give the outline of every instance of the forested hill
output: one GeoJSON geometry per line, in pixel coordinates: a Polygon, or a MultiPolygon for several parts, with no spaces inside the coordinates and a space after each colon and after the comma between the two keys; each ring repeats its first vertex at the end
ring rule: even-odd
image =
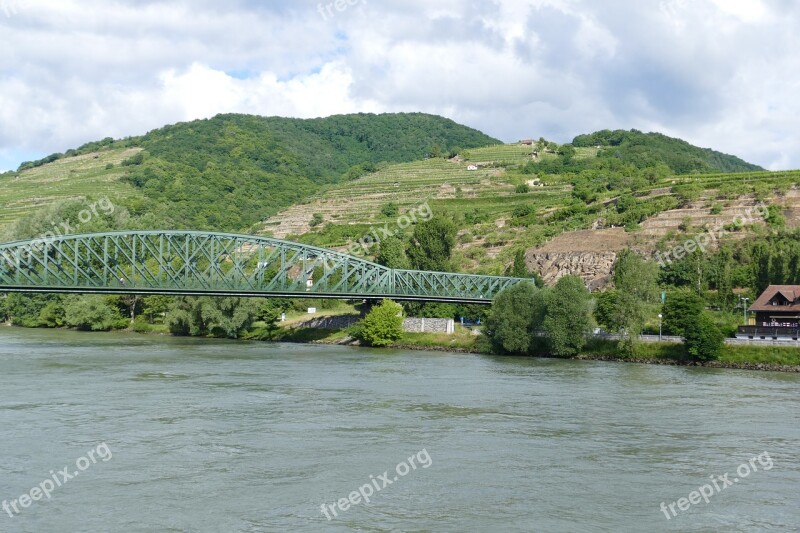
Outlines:
{"type": "Polygon", "coordinates": [[[574,138],[572,145],[576,147],[601,147],[598,158],[618,158],[641,169],[654,166],[659,163],[666,163],[675,174],[707,173],[712,172],[745,172],[763,170],[761,167],[748,163],[737,157],[709,149],[696,147],[683,140],[656,133],[646,133],[636,130],[603,130],[591,134],[581,135],[574,138]]]}
{"type": "Polygon", "coordinates": [[[210,119],[172,125],[150,132],[137,142],[146,152],[140,165],[133,165],[126,179],[154,201],[171,205],[172,216],[178,224],[198,228],[245,229],[282,207],[301,201],[318,190],[320,185],[354,179],[370,171],[380,162],[403,162],[421,159],[429,154],[487,145],[498,141],[480,132],[441,117],[416,113],[375,115],[367,114],[346,115],[310,120],[242,115],[220,115],[210,119]]]}
{"type": "Polygon", "coordinates": [[[407,162],[501,142],[478,131],[442,117],[419,113],[401,114],[354,114],[307,120],[234,114],[219,115],[213,118],[171,125],[154,130],[143,136],[116,141],[109,138],[36,161],[23,163],[18,172],[30,171],[51,163],[62,163],[71,157],[124,149],[142,149],[122,162],[122,181],[132,184],[148,201],[133,210],[154,213],[167,226],[242,231],[282,208],[304,200],[326,184],[348,181],[375,170],[377,164],[407,162]]]}

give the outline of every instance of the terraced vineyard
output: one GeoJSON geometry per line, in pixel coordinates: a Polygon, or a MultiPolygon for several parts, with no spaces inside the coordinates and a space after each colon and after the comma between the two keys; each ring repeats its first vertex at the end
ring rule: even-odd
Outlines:
{"type": "MultiPolygon", "coordinates": [[[[371,227],[393,222],[395,217],[383,215],[381,210],[389,203],[397,204],[401,214],[426,202],[433,212],[456,218],[462,228],[456,260],[463,270],[497,274],[503,271],[517,249],[541,249],[550,255],[561,249],[559,242],[575,243],[568,238],[573,231],[612,227],[605,218],[613,215],[618,192],[608,190],[586,209],[571,214],[568,207],[575,202],[569,176],[545,175],[543,185],[534,181],[535,176],[522,174],[518,169],[531,160],[534,147],[514,144],[467,150],[454,160],[435,159],[389,166],[355,181],[331,187],[301,205],[296,205],[267,220],[259,230],[277,237],[298,239],[324,246],[341,247],[368,233],[371,227]],[[516,192],[516,186],[527,181],[531,185],[530,192],[516,192]],[[554,240],[552,250],[541,245],[554,240]],[[467,170],[470,165],[476,165],[478,170],[467,170]]],[[[627,234],[629,244],[646,252],[684,238],[686,234],[729,224],[762,203],[780,206],[790,227],[800,225],[800,171],[696,175],[667,177],[636,191],[636,198],[653,204],[655,208],[637,230],[627,234]]],[[[578,148],[574,157],[583,159],[597,156],[597,148],[578,148]]],[[[603,241],[605,233],[596,231],[596,241],[603,241]]],[[[547,152],[538,157],[557,157],[547,152]]],[[[608,250],[613,251],[614,243],[608,242],[608,250]]],[[[603,249],[604,243],[592,243],[603,249]]]]}
{"type": "Polygon", "coordinates": [[[60,159],[54,162],[38,167],[22,171],[17,176],[9,175],[0,178],[0,232],[12,221],[60,201],[108,196],[112,201],[141,196],[133,187],[120,181],[123,172],[120,162],[138,152],[137,148],[104,151],[60,159]]]}
{"type": "Polygon", "coordinates": [[[536,187],[530,195],[515,195],[515,184],[508,178],[505,170],[494,166],[502,162],[520,164],[530,159],[531,146],[499,145],[492,147],[468,150],[468,154],[473,160],[466,161],[459,158],[452,160],[434,159],[390,166],[352,182],[328,188],[305,203],[294,206],[265,221],[262,231],[280,238],[305,234],[311,230],[311,222],[315,214],[321,216],[324,223],[347,224],[370,224],[385,221],[380,209],[387,204],[394,203],[403,211],[415,208],[426,201],[449,212],[465,212],[479,209],[492,218],[492,224],[512,212],[515,206],[531,201],[531,194],[542,198],[553,195],[560,197],[566,195],[567,187],[536,187]],[[467,170],[472,164],[477,164],[478,170],[467,170]]]}

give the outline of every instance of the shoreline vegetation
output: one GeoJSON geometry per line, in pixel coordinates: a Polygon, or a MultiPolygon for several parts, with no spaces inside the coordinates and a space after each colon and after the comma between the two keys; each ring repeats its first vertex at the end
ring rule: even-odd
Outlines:
{"type": "MultiPolygon", "coordinates": [[[[453,335],[426,333],[403,333],[402,338],[384,347],[393,350],[431,351],[484,355],[491,355],[501,357],[552,359],[675,366],[692,366],[709,368],[800,373],[800,349],[768,345],[725,346],[718,360],[706,361],[691,360],[684,356],[679,344],[668,342],[654,342],[641,345],[636,355],[627,355],[619,350],[616,342],[602,339],[591,339],[578,355],[567,357],[559,357],[545,353],[530,355],[494,355],[481,344],[481,337],[457,325],[457,332],[453,335]]],[[[264,337],[262,329],[256,326],[239,340],[277,343],[281,342],[303,344],[333,345],[357,347],[367,347],[353,337],[344,329],[326,329],[295,327],[290,325],[273,332],[269,339],[264,337]]],[[[149,331],[139,331],[129,328],[113,330],[109,333],[130,333],[142,335],[170,335],[169,331],[156,328],[149,331]]],[[[17,326],[6,325],[14,328],[29,329],[17,326]]],[[[192,338],[218,338],[212,336],[192,338]]]]}

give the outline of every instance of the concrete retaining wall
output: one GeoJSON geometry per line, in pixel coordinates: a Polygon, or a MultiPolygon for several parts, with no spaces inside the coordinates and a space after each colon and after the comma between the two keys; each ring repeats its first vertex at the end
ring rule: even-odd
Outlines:
{"type": "Polygon", "coordinates": [[[429,333],[437,333],[454,334],[454,319],[426,318],[405,318],[403,324],[403,330],[406,332],[429,333]]]}
{"type": "MultiPolygon", "coordinates": [[[[403,331],[407,332],[428,333],[441,333],[450,334],[454,333],[454,319],[422,318],[406,318],[403,322],[403,331]]],[[[304,328],[325,329],[343,329],[351,326],[362,318],[356,315],[339,315],[341,316],[319,317],[313,318],[298,324],[298,327],[304,328]]]]}

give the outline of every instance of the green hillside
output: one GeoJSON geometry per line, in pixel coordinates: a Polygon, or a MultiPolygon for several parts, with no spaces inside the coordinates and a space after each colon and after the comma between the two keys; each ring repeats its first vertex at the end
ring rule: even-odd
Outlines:
{"type": "Polygon", "coordinates": [[[577,148],[584,147],[600,147],[598,158],[617,158],[633,164],[639,169],[664,163],[676,174],[719,172],[742,172],[764,170],[759,166],[748,163],[737,157],[705,148],[698,148],[683,140],[669,137],[659,133],[643,133],[637,130],[626,131],[622,130],[604,130],[586,135],[580,135],[574,138],[572,145],[577,148]]]}
{"type": "MultiPolygon", "coordinates": [[[[604,158],[602,149],[539,142],[531,144],[494,145],[462,151],[458,158],[437,158],[386,166],[355,181],[326,187],[314,196],[283,211],[265,221],[262,233],[324,246],[345,248],[377,227],[396,224],[397,216],[427,204],[433,212],[455,222],[459,230],[455,264],[465,271],[502,274],[519,250],[529,250],[579,230],[612,230],[614,243],[625,242],[650,251],[664,248],[707,226],[729,224],[737,215],[756,203],[772,204],[789,215],[791,225],[798,201],[786,194],[800,181],[800,172],[753,172],[676,175],[664,161],[656,161],[653,166],[638,167],[624,154],[604,158]]],[[[567,252],[572,245],[577,250],[588,245],[584,240],[568,240],[561,248],[567,252]]],[[[602,251],[605,234],[599,231],[592,241],[602,251]]]]}
{"type": "Polygon", "coordinates": [[[0,199],[5,207],[0,215],[0,224],[55,200],[104,194],[120,198],[140,197],[148,202],[123,203],[135,214],[154,213],[164,226],[243,231],[281,208],[304,199],[324,185],[351,180],[375,169],[377,163],[410,161],[499,142],[485,134],[438,116],[415,113],[377,115],[359,114],[308,120],[242,115],[220,115],[210,119],[177,124],[155,130],[143,136],[117,141],[106,139],[36,161],[22,164],[18,172],[0,176],[0,199]],[[41,180],[47,183],[44,195],[39,187],[41,180]],[[138,153],[123,150],[139,149],[138,153]]]}

